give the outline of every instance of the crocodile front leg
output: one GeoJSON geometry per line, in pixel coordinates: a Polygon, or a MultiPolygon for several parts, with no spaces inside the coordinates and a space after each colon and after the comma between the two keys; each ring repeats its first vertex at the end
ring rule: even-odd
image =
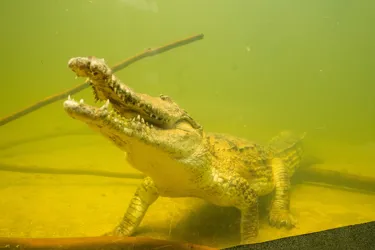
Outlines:
{"type": "Polygon", "coordinates": [[[129,206],[122,220],[118,226],[111,232],[105,235],[122,236],[127,236],[132,235],[141,222],[149,206],[156,201],[159,196],[157,189],[154,184],[154,183],[150,177],[146,177],[140,186],[139,186],[130,202],[129,206]]]}
{"type": "Polygon", "coordinates": [[[224,193],[221,197],[222,200],[230,201],[230,204],[234,206],[241,211],[241,215],[240,231],[241,239],[241,243],[244,244],[251,243],[255,240],[259,230],[259,222],[258,201],[258,197],[255,191],[245,179],[241,177],[237,176],[231,178],[223,183],[221,183],[221,187],[225,186],[224,187],[224,193]]]}
{"type": "Polygon", "coordinates": [[[290,182],[290,178],[288,174],[286,167],[281,158],[274,158],[271,163],[272,167],[274,180],[275,184],[275,192],[271,206],[269,217],[269,221],[272,226],[280,227],[285,226],[283,227],[291,228],[295,226],[296,220],[290,212],[290,186],[291,188],[290,182]]]}
{"type": "Polygon", "coordinates": [[[258,203],[258,199],[254,191],[254,193],[250,189],[247,195],[246,193],[247,198],[245,199],[250,202],[246,205],[240,206],[239,208],[241,212],[241,222],[240,226],[241,244],[248,244],[253,242],[258,234],[259,230],[259,220],[258,203]]]}

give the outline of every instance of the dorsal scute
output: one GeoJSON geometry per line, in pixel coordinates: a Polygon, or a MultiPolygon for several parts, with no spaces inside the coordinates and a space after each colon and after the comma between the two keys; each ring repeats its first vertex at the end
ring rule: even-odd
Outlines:
{"type": "Polygon", "coordinates": [[[286,130],[281,132],[276,136],[271,139],[268,145],[269,148],[276,154],[281,153],[300,146],[302,143],[303,137],[304,139],[306,132],[301,135],[299,135],[290,131],[286,130]]]}

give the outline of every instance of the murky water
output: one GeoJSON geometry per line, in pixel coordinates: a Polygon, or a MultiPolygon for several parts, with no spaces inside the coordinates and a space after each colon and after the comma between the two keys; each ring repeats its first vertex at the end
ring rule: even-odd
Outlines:
{"type": "MultiPolygon", "coordinates": [[[[154,95],[165,94],[170,96],[208,131],[221,132],[264,142],[285,128],[306,133],[306,154],[319,160],[321,168],[375,177],[373,158],[375,151],[375,76],[373,69],[375,36],[373,10],[375,4],[370,1],[249,1],[245,0],[227,1],[106,0],[22,1],[2,1],[0,5],[1,49],[2,53],[1,68],[0,116],[4,117],[40,100],[82,83],[66,66],[71,57],[91,55],[104,58],[111,66],[148,48],[154,48],[195,34],[204,33],[204,39],[153,57],[144,59],[117,73],[124,82],[137,91],[154,95]]],[[[139,180],[92,176],[57,175],[52,173],[24,173],[26,170],[49,169],[108,171],[137,174],[125,161],[122,153],[107,140],[89,130],[85,125],[70,118],[63,110],[61,100],[0,127],[0,185],[1,201],[0,236],[95,236],[112,229],[122,216],[139,180]],[[13,167],[22,168],[23,173],[8,171],[13,167]]],[[[162,198],[149,212],[139,230],[139,234],[161,238],[183,240],[210,245],[229,245],[236,241],[239,216],[232,211],[207,205],[194,200],[162,198]],[[233,218],[217,223],[222,216],[233,218]]],[[[375,196],[357,191],[349,191],[299,184],[293,189],[292,208],[299,220],[299,228],[290,231],[270,228],[265,221],[260,231],[260,240],[265,240],[373,220],[375,219],[375,196]],[[354,214],[342,217],[348,211],[354,214]]],[[[75,95],[76,99],[84,98],[87,103],[94,103],[91,90],[87,89],[75,95]]]]}

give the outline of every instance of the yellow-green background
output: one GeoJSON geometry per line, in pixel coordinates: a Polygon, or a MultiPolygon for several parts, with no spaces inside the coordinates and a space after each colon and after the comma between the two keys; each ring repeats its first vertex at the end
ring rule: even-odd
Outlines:
{"type": "MultiPolygon", "coordinates": [[[[284,128],[307,132],[306,145],[308,153],[322,160],[326,168],[374,176],[375,130],[375,35],[374,1],[308,1],[286,0],[280,1],[234,0],[157,0],[158,12],[143,10],[131,5],[128,0],[18,0],[2,0],[0,4],[0,38],[1,64],[0,118],[48,96],[82,83],[83,79],[74,80],[74,74],[66,67],[70,57],[91,55],[103,58],[112,65],[149,47],[156,47],[198,33],[206,35],[203,40],[136,63],[116,74],[128,85],[138,91],[154,95],[165,94],[170,96],[208,131],[223,132],[251,139],[265,141],[284,128]]],[[[0,172],[1,201],[5,207],[0,222],[4,237],[10,229],[15,235],[50,236],[53,230],[59,231],[56,236],[95,235],[110,230],[120,218],[135,187],[129,190],[123,185],[134,181],[116,179],[114,184],[102,184],[113,180],[96,177],[79,177],[39,175],[0,172]],[[71,215],[88,227],[80,226],[79,233],[71,228],[66,235],[50,225],[73,226],[71,215]],[[29,220],[39,223],[37,228],[21,226],[29,220]],[[90,203],[99,208],[90,214],[84,204],[90,203]],[[103,191],[112,201],[96,201],[103,191]],[[41,207],[46,210],[43,224],[38,218],[41,207]],[[100,226],[94,227],[98,220],[103,222],[100,226]],[[73,207],[82,203],[82,208],[73,207]]],[[[62,100],[0,128],[0,163],[57,168],[90,169],[135,172],[124,162],[122,153],[103,138],[93,133],[84,125],[67,116],[62,107],[62,100]]],[[[316,226],[311,231],[375,219],[375,214],[356,210],[363,218],[345,222],[340,216],[333,223],[316,226]]],[[[352,195],[351,204],[367,203],[369,212],[375,209],[374,196],[352,195]]],[[[339,207],[347,207],[346,193],[337,193],[334,199],[325,198],[339,207]]],[[[93,104],[90,89],[73,96],[93,104]]],[[[189,239],[187,229],[180,229],[182,237],[170,237],[181,240],[189,239]]],[[[198,236],[191,241],[210,244],[198,236]]],[[[277,231],[265,238],[279,237],[277,231]]],[[[307,200],[318,202],[319,196],[307,200]]],[[[316,206],[317,211],[330,210],[316,206]]],[[[296,230],[292,234],[310,231],[296,230]]],[[[311,196],[318,191],[310,190],[311,196]]],[[[169,207],[165,211],[175,210],[169,207]]]]}

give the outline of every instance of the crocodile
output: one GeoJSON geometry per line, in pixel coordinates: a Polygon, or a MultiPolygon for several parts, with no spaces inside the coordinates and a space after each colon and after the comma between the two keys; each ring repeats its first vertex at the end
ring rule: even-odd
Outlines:
{"type": "Polygon", "coordinates": [[[62,105],[69,116],[84,123],[110,140],[120,149],[125,152],[128,163],[146,176],[136,191],[120,223],[105,235],[128,236],[133,234],[141,222],[149,207],[160,197],[191,197],[200,198],[217,206],[234,207],[241,211],[240,226],[241,243],[254,242],[259,231],[259,196],[272,195],[268,219],[271,226],[291,228],[296,225],[296,220],[290,211],[290,180],[294,172],[300,165],[303,154],[302,140],[304,136],[284,130],[266,144],[260,144],[225,134],[205,132],[202,126],[198,123],[169,96],[163,95],[156,97],[136,92],[115,76],[104,60],[94,57],[76,57],[69,60],[68,67],[79,77],[86,77],[94,92],[95,100],[105,102],[101,107],[86,104],[84,100],[76,101],[70,97],[62,105]]]}

